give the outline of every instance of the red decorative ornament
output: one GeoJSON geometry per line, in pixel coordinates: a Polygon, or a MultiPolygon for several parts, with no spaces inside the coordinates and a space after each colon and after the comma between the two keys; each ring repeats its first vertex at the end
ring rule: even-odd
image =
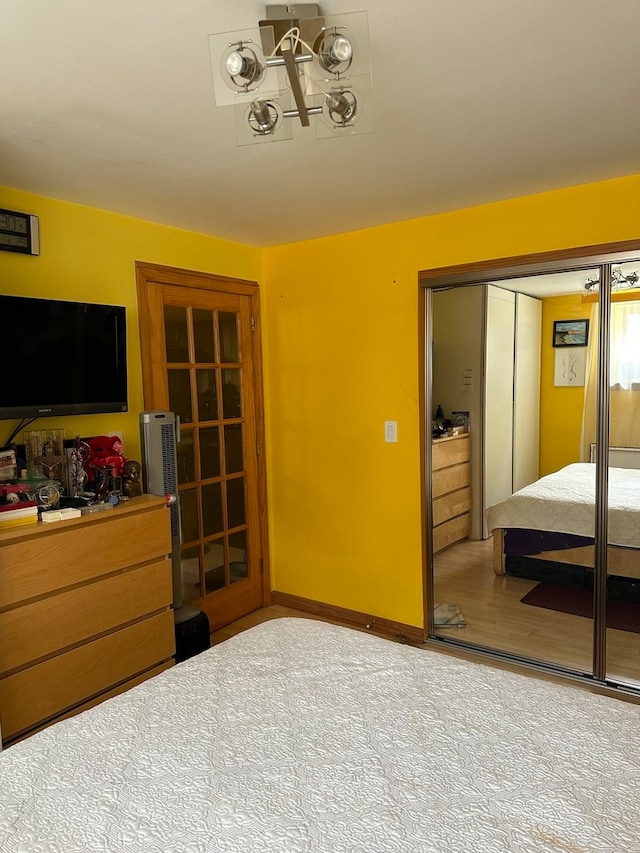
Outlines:
{"type": "Polygon", "coordinates": [[[103,473],[106,469],[111,471],[112,476],[117,477],[121,477],[126,460],[122,453],[123,447],[121,440],[118,436],[97,436],[88,440],[90,450],[86,464],[87,468],[94,470],[88,472],[91,479],[95,479],[95,469],[103,473]]]}

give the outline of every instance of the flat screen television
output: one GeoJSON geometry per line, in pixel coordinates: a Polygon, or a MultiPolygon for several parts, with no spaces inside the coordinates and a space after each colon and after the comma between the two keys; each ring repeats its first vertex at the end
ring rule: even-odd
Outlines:
{"type": "Polygon", "coordinates": [[[0,327],[7,343],[4,348],[2,378],[0,385],[0,419],[27,418],[83,414],[127,412],[126,310],[121,306],[6,295],[0,295],[0,327]]]}

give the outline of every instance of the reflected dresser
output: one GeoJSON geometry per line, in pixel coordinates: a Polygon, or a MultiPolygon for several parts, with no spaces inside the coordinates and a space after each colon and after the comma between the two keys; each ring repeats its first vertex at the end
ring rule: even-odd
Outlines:
{"type": "Polygon", "coordinates": [[[464,433],[457,436],[448,437],[432,440],[432,502],[433,524],[433,552],[437,553],[457,542],[468,537],[470,532],[471,493],[470,434],[464,433]]]}

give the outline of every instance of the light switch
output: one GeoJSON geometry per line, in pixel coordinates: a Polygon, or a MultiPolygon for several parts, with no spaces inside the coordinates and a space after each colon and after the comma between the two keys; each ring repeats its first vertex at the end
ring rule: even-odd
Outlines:
{"type": "Polygon", "coordinates": [[[397,421],[384,421],[385,437],[385,442],[392,443],[397,443],[398,439],[397,434],[397,421]]]}

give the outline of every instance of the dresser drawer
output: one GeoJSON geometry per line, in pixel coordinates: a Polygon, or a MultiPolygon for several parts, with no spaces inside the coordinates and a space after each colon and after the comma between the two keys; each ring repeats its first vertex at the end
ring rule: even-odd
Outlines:
{"type": "Polygon", "coordinates": [[[471,477],[471,467],[469,462],[464,462],[460,464],[434,471],[432,478],[432,497],[435,499],[445,494],[470,485],[471,477]]]}
{"type": "Polygon", "coordinates": [[[470,436],[467,434],[459,437],[438,439],[432,442],[432,470],[434,473],[438,469],[468,461],[470,460],[470,436]]]}
{"type": "Polygon", "coordinates": [[[7,746],[25,739],[46,728],[54,722],[70,718],[98,705],[110,698],[117,696],[174,666],[174,660],[163,663],[147,671],[88,701],[76,706],[72,709],[57,715],[54,721],[49,721],[36,726],[11,738],[5,738],[3,742],[7,746]]]}
{"type": "MultiPolygon", "coordinates": [[[[113,515],[76,525],[72,522],[63,522],[54,530],[37,530],[16,540],[7,539],[0,549],[0,609],[140,563],[164,557],[171,552],[170,530],[167,507],[160,506],[154,510],[118,515],[119,509],[112,510],[113,515]]],[[[32,525],[43,529],[46,525],[32,525]]]]}
{"type": "Polygon", "coordinates": [[[436,526],[456,516],[461,515],[471,509],[471,489],[467,487],[448,494],[433,501],[433,525],[436,526]]]}
{"type": "Polygon", "coordinates": [[[170,659],[175,650],[173,614],[170,610],[159,614],[4,678],[0,679],[0,721],[3,737],[7,739],[112,688],[145,671],[157,666],[159,662],[170,659]]]}
{"type": "Polygon", "coordinates": [[[470,514],[466,513],[442,524],[433,529],[433,552],[437,553],[458,541],[467,538],[470,532],[470,514]]]}
{"type": "Polygon", "coordinates": [[[23,606],[0,613],[0,674],[20,667],[128,623],[148,614],[169,607],[172,601],[171,562],[167,559],[105,578],[23,606]]]}

